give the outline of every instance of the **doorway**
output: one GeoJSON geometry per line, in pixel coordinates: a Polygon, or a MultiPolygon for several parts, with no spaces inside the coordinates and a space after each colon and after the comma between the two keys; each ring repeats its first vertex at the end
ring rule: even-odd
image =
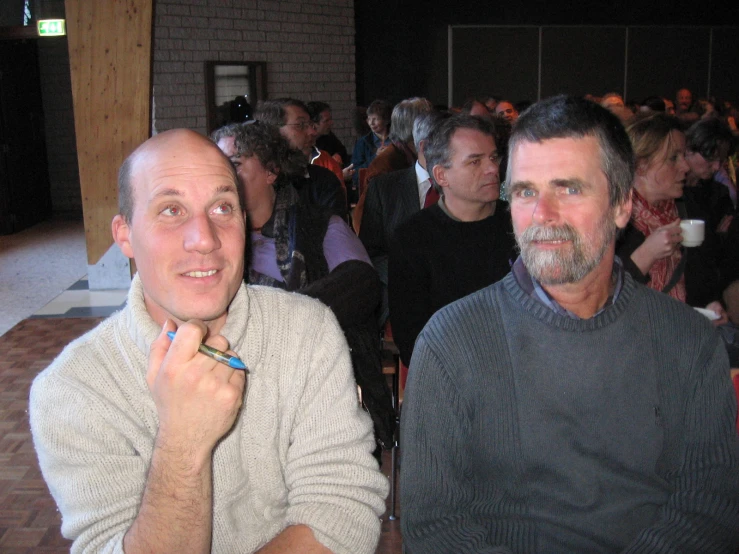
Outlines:
{"type": "Polygon", "coordinates": [[[37,45],[35,40],[0,41],[0,234],[9,234],[17,232],[51,217],[51,198],[46,151],[40,77],[39,71],[37,45]]]}

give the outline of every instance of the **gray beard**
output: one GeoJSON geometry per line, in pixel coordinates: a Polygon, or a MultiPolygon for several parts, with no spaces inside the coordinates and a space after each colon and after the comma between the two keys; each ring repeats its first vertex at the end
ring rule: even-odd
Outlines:
{"type": "Polygon", "coordinates": [[[530,226],[521,235],[516,237],[523,261],[530,275],[542,285],[560,285],[578,282],[596,268],[615,238],[618,228],[608,213],[601,221],[598,227],[600,231],[592,239],[587,241],[571,226],[567,224],[557,227],[530,226]],[[547,251],[538,250],[531,242],[541,240],[560,240],[571,241],[570,248],[547,251]]]}

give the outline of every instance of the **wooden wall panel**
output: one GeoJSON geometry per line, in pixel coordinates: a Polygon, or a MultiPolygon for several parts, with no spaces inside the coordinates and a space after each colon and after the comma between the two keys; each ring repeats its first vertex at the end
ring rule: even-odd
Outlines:
{"type": "Polygon", "coordinates": [[[117,171],[125,157],[150,134],[151,60],[152,0],[106,0],[102,2],[83,0],[66,0],[66,15],[80,180],[89,264],[95,264],[113,243],[109,224],[117,211],[117,171]]]}

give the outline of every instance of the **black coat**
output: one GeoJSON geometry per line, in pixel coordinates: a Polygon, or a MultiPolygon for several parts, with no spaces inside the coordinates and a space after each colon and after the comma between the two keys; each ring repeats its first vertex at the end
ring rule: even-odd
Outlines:
{"type": "Polygon", "coordinates": [[[347,221],[347,207],[345,194],[341,184],[333,172],[320,166],[308,165],[307,169],[308,177],[301,177],[293,180],[292,184],[298,192],[301,202],[325,207],[332,213],[347,221]]]}
{"type": "Polygon", "coordinates": [[[417,180],[414,166],[409,168],[379,175],[369,182],[359,237],[373,262],[387,258],[390,239],[396,228],[411,216],[420,210],[417,180]]]}

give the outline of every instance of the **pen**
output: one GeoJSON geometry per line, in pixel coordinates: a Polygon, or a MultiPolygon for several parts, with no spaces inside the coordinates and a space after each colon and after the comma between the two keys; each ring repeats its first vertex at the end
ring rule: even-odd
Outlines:
{"type": "MultiPolygon", "coordinates": [[[[207,356],[234,369],[246,371],[247,375],[249,372],[245,364],[237,357],[228,355],[228,354],[202,343],[198,346],[198,351],[207,356]]],[[[175,334],[176,333],[171,331],[166,333],[170,340],[174,340],[175,334]]]]}

